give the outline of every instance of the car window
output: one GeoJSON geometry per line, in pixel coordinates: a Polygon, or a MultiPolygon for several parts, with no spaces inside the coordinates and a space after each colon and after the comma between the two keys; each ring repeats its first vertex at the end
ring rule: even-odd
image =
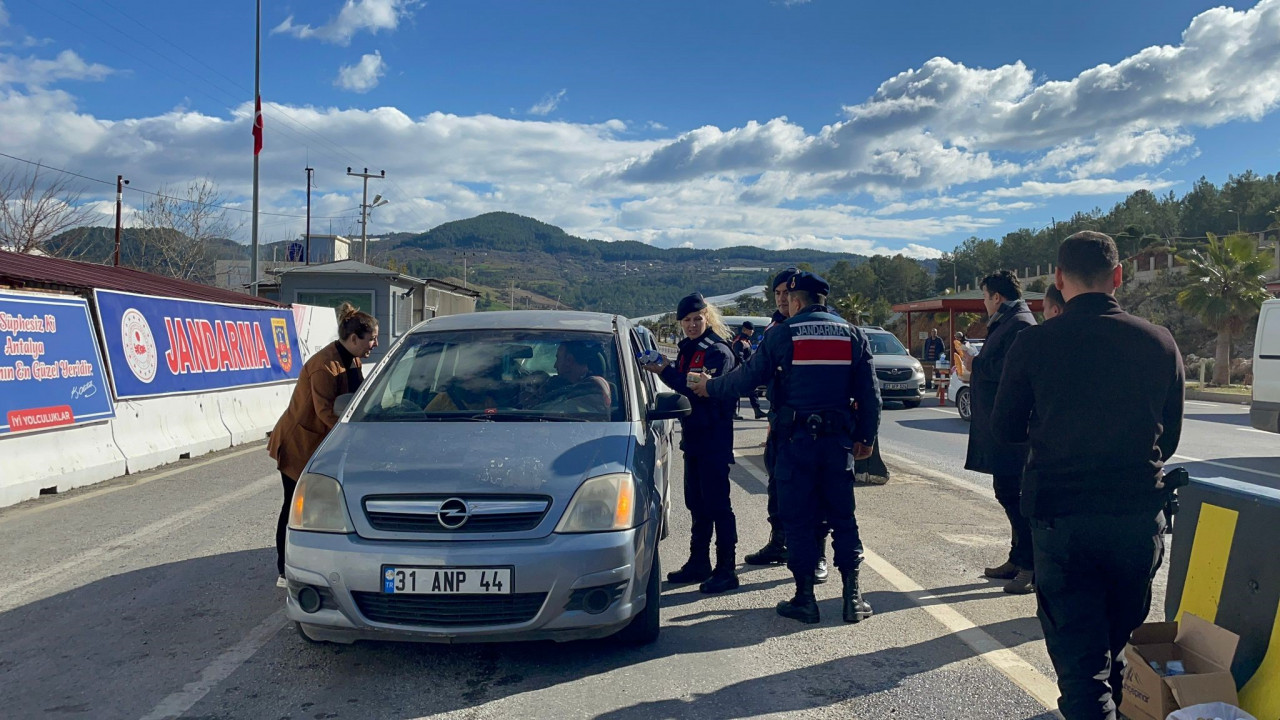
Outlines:
{"type": "Polygon", "coordinates": [[[625,419],[627,404],[620,395],[617,343],[612,334],[539,330],[479,330],[426,332],[409,336],[388,359],[352,415],[354,422],[403,421],[449,419],[551,421],[555,420],[608,421],[625,419]]]}
{"type": "Polygon", "coordinates": [[[908,355],[907,351],[894,334],[883,332],[869,332],[867,335],[871,348],[872,355],[908,355]]]}
{"type": "MultiPolygon", "coordinates": [[[[638,365],[635,365],[633,381],[640,394],[641,405],[646,408],[651,405],[655,390],[653,383],[653,374],[640,370],[638,365]]],[[[646,342],[639,333],[633,331],[631,339],[634,348],[639,351],[651,350],[652,342],[646,342]]]]}

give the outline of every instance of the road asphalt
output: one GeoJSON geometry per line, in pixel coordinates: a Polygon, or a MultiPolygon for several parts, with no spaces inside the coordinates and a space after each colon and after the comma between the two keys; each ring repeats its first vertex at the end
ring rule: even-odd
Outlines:
{"type": "MultiPolygon", "coordinates": [[[[694,587],[663,587],[662,634],[654,645],[636,650],[610,641],[445,646],[389,643],[317,645],[304,642],[282,618],[284,591],[275,588],[273,529],[281,493],[278,475],[260,443],[0,510],[0,542],[6,549],[0,585],[0,716],[19,718],[591,718],[624,719],[737,717],[995,719],[1051,718],[1057,693],[1031,596],[1008,596],[980,570],[1004,560],[1009,530],[985,478],[962,471],[965,423],[945,409],[886,410],[883,441],[893,478],[887,485],[857,487],[858,518],[867,550],[862,586],[877,615],[857,626],[840,623],[837,578],[818,588],[823,621],[810,627],[776,616],[773,605],[791,595],[790,575],[782,567],[740,567],[741,590],[705,597],[694,587]]],[[[1270,480],[1277,461],[1262,449],[1272,439],[1240,430],[1239,410],[1189,406],[1185,451],[1204,468],[1270,480]]],[[[765,424],[748,420],[736,424],[737,463],[731,473],[742,555],[763,545],[767,535],[761,455],[765,424]]],[[[672,535],[661,546],[663,566],[673,570],[687,558],[688,517],[675,481],[672,535]]],[[[1164,571],[1157,581],[1153,619],[1163,605],[1164,571]]]]}

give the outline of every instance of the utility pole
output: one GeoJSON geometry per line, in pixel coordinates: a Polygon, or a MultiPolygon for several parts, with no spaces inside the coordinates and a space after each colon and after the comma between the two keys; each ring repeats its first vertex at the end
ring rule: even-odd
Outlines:
{"type": "Polygon", "coordinates": [[[304,264],[309,266],[310,260],[310,239],[311,201],[312,177],[314,169],[306,166],[305,170],[307,177],[307,211],[305,237],[305,255],[304,264]]]}
{"type": "Polygon", "coordinates": [[[123,185],[129,184],[129,180],[124,180],[122,175],[117,175],[117,190],[115,214],[115,240],[113,265],[117,267],[120,265],[121,241],[122,211],[122,195],[123,185]]]}
{"type": "Polygon", "coordinates": [[[254,117],[255,133],[255,144],[253,161],[251,240],[250,279],[250,294],[257,296],[259,242],[258,241],[259,221],[259,154],[261,146],[262,130],[260,79],[261,29],[261,0],[256,3],[255,48],[255,113],[254,117]]]}
{"type": "Polygon", "coordinates": [[[511,309],[515,310],[514,287],[514,281],[513,278],[510,282],[510,300],[511,309]]]}
{"type": "MultiPolygon", "coordinates": [[[[347,167],[347,176],[363,177],[363,189],[361,209],[362,244],[362,262],[367,263],[368,259],[367,231],[368,215],[371,208],[368,202],[367,191],[369,178],[380,179],[385,177],[385,169],[376,174],[371,174],[366,167],[359,173],[353,172],[351,167],[347,167]]],[[[376,204],[385,204],[376,202],[380,196],[374,200],[376,204]]]]}

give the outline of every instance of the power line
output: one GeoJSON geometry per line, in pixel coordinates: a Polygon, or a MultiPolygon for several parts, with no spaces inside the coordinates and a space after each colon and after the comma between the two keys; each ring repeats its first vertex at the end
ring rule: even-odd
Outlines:
{"type": "MultiPolygon", "coordinates": [[[[197,201],[145,190],[139,188],[127,187],[129,191],[175,201],[236,212],[250,213],[253,211],[242,208],[197,201]]],[[[0,152],[0,156],[9,159],[93,182],[114,186],[115,182],[92,177],[52,166],[42,163],[0,152]]],[[[279,213],[262,211],[258,214],[277,217],[305,219],[306,215],[279,213]]],[[[315,219],[349,219],[349,215],[336,215],[334,216],[311,216],[315,219]]]]}

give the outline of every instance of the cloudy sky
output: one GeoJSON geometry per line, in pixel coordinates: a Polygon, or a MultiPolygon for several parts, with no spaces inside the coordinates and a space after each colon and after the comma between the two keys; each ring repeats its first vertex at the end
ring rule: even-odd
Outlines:
{"type": "MultiPolygon", "coordinates": [[[[828,0],[646,0],[642,2],[483,0],[264,0],[262,24],[265,145],[261,158],[264,242],[289,238],[302,231],[306,165],[316,168],[312,231],[351,232],[361,187],[345,168],[387,173],[369,187],[390,201],[373,214],[370,232],[415,231],[495,209],[530,215],[585,237],[640,240],[661,246],[717,247],[738,244],[937,256],[971,235],[992,237],[1114,202],[1138,188],[1184,193],[1201,174],[1216,182],[1248,168],[1266,174],[1280,170],[1280,0],[1216,3],[1197,0],[1077,0],[1071,3],[828,0]]],[[[236,207],[248,208],[252,170],[253,2],[198,3],[163,0],[0,0],[0,152],[100,179],[122,174],[138,189],[180,186],[198,177],[214,180],[236,207]]],[[[86,199],[109,209],[114,187],[82,181],[86,199]]],[[[130,191],[125,200],[135,208],[146,198],[130,191]]],[[[0,156],[0,171],[24,167],[0,156]]]]}

